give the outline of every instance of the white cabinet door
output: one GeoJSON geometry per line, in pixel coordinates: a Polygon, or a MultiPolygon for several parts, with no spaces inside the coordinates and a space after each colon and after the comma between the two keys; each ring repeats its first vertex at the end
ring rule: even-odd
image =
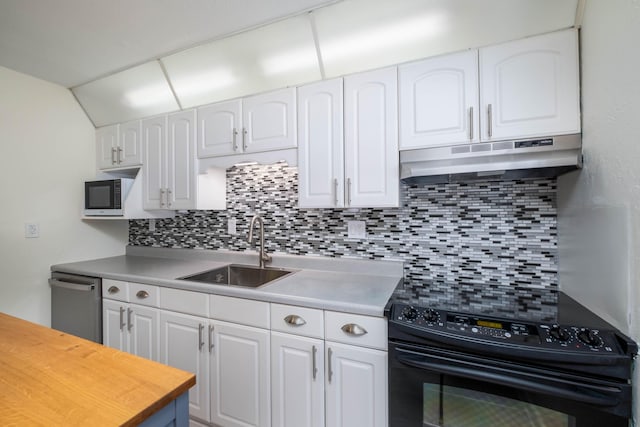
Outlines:
{"type": "Polygon", "coordinates": [[[143,160],[144,185],[143,192],[143,205],[144,209],[166,209],[166,198],[165,193],[166,184],[165,175],[167,167],[166,150],[166,116],[142,120],[144,162],[143,160]]]}
{"type": "Polygon", "coordinates": [[[118,146],[119,125],[110,125],[112,126],[107,126],[96,129],[96,143],[97,165],[98,169],[109,169],[115,167],[117,167],[116,150],[118,146]]]}
{"type": "Polygon", "coordinates": [[[138,166],[142,164],[142,128],[140,119],[134,121],[120,124],[119,133],[119,138],[116,158],[118,167],[138,166]]]}
{"type": "Polygon", "coordinates": [[[509,138],[574,133],[580,132],[578,55],[577,34],[576,30],[570,29],[480,49],[480,86],[483,128],[482,138],[492,140],[509,138]]]}
{"type": "Polygon", "coordinates": [[[297,147],[296,116],[296,88],[288,88],[281,90],[244,98],[242,110],[244,127],[243,152],[258,152],[297,147]]]}
{"type": "Polygon", "coordinates": [[[197,153],[199,158],[212,157],[226,155],[237,154],[242,152],[241,139],[242,141],[242,99],[228,101],[214,104],[201,107],[197,109],[198,129],[197,144],[197,153]]]}
{"type": "Polygon", "coordinates": [[[150,360],[159,361],[160,341],[160,336],[159,332],[160,326],[160,309],[132,304],[127,309],[128,318],[127,325],[129,338],[128,352],[150,360]]]}
{"type": "Polygon", "coordinates": [[[128,336],[126,328],[126,310],[129,304],[118,301],[115,301],[107,299],[103,299],[103,345],[123,351],[128,351],[128,336]]]}
{"type": "Polygon", "coordinates": [[[160,343],[161,352],[160,362],[196,374],[196,385],[189,390],[189,414],[206,421],[210,420],[210,411],[209,354],[206,338],[209,323],[208,319],[161,310],[160,319],[161,330],[160,343]]]}
{"type": "Polygon", "coordinates": [[[399,172],[397,98],[397,69],[394,67],[348,76],[344,78],[345,124],[345,158],[346,198],[345,205],[349,207],[397,207],[399,203],[399,172]]]}
{"type": "Polygon", "coordinates": [[[327,356],[326,409],[327,427],[386,427],[388,423],[387,407],[388,403],[387,393],[387,352],[369,349],[326,341],[327,356]]]}
{"type": "Polygon", "coordinates": [[[272,423],[273,427],[286,427],[290,426],[305,427],[324,427],[324,344],[323,340],[272,332],[271,339],[272,423]]]}
{"type": "Polygon", "coordinates": [[[211,422],[226,427],[269,426],[271,421],[270,408],[270,392],[269,331],[267,330],[224,322],[213,322],[214,329],[213,336],[213,348],[211,356],[211,381],[212,387],[211,422]]]}
{"type": "Polygon", "coordinates": [[[343,124],[343,84],[342,79],[335,79],[304,86],[298,88],[298,126],[299,208],[332,208],[344,206],[344,147],[343,124]]]}
{"type": "Polygon", "coordinates": [[[196,148],[195,140],[196,110],[190,110],[168,115],[167,148],[167,183],[166,187],[167,195],[167,209],[188,209],[194,207],[196,195],[196,173],[195,166],[196,156],[195,152],[196,148]]]}
{"type": "Polygon", "coordinates": [[[399,86],[400,149],[406,149],[459,143],[478,142],[479,136],[478,53],[476,49],[464,52],[432,58],[400,66],[398,70],[399,86]]]}

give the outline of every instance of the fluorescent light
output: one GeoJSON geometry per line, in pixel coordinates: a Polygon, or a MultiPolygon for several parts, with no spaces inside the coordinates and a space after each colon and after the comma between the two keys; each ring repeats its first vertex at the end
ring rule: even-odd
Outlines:
{"type": "Polygon", "coordinates": [[[156,105],[163,105],[169,103],[175,103],[173,95],[166,84],[149,86],[148,86],[126,92],[124,95],[124,102],[131,107],[136,109],[145,108],[156,105]]]}
{"type": "Polygon", "coordinates": [[[374,51],[379,51],[386,48],[402,47],[404,45],[431,38],[444,30],[446,25],[446,18],[444,14],[429,14],[413,17],[387,25],[359,32],[343,38],[321,45],[320,49],[323,60],[331,60],[331,61],[374,51]]]}
{"type": "Polygon", "coordinates": [[[204,92],[213,92],[220,89],[231,86],[236,83],[237,79],[230,69],[216,69],[193,75],[182,76],[179,80],[172,81],[173,86],[178,96],[200,95],[204,92]]]}
{"type": "Polygon", "coordinates": [[[260,61],[260,65],[265,75],[273,75],[286,73],[303,70],[316,69],[318,68],[318,59],[315,49],[301,48],[302,49],[290,50],[272,55],[260,61]]]}

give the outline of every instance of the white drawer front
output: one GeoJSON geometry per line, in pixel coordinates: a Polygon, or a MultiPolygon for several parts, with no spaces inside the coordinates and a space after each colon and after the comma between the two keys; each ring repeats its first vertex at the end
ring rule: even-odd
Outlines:
{"type": "Polygon", "coordinates": [[[103,298],[126,302],[129,302],[128,295],[129,297],[128,288],[129,283],[122,281],[110,279],[102,279],[102,294],[103,298]]]}
{"type": "Polygon", "coordinates": [[[287,305],[271,303],[271,330],[316,338],[324,339],[324,315],[323,310],[287,305]]]}
{"type": "Polygon", "coordinates": [[[269,311],[269,303],[267,302],[216,295],[210,295],[211,305],[210,318],[251,326],[269,329],[270,325],[269,311]]]}
{"type": "Polygon", "coordinates": [[[209,312],[209,300],[208,295],[202,293],[171,288],[166,288],[162,287],[160,290],[160,308],[203,317],[207,317],[209,312]]]}
{"type": "Polygon", "coordinates": [[[325,313],[325,334],[326,340],[361,346],[387,350],[387,320],[383,317],[374,317],[327,311],[325,313]]]}
{"type": "Polygon", "coordinates": [[[160,297],[159,287],[151,285],[135,283],[129,282],[129,292],[128,290],[129,297],[128,302],[134,303],[142,305],[155,307],[159,307],[160,297]]]}

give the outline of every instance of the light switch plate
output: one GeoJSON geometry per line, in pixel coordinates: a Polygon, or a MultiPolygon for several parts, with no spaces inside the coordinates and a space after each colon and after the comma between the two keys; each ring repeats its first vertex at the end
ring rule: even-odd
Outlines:
{"type": "Polygon", "coordinates": [[[348,221],[347,226],[348,238],[361,239],[365,239],[366,230],[365,221],[348,221]]]}
{"type": "Polygon", "coordinates": [[[229,235],[233,235],[237,234],[237,220],[234,218],[229,218],[228,221],[228,229],[227,231],[229,235]]]}
{"type": "Polygon", "coordinates": [[[35,223],[25,223],[25,238],[38,238],[39,236],[39,224],[35,223]]]}

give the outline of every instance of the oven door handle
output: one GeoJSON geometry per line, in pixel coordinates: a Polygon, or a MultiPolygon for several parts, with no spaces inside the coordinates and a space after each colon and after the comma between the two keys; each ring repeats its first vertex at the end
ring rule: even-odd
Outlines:
{"type": "Polygon", "coordinates": [[[528,391],[535,392],[567,399],[587,404],[603,407],[616,407],[620,402],[621,389],[616,387],[581,383],[558,379],[551,376],[544,376],[521,372],[514,372],[499,368],[436,356],[396,348],[396,360],[403,364],[413,367],[464,378],[493,383],[528,391]]]}

